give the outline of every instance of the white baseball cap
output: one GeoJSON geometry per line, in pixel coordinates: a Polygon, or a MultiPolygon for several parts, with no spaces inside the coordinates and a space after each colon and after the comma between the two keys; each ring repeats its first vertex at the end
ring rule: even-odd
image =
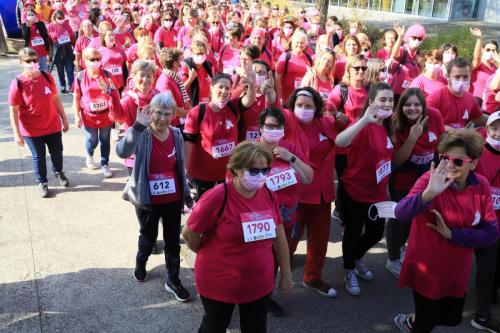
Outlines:
{"type": "Polygon", "coordinates": [[[489,116],[487,120],[486,125],[487,126],[491,124],[497,120],[500,120],[500,111],[496,111],[489,116]]]}

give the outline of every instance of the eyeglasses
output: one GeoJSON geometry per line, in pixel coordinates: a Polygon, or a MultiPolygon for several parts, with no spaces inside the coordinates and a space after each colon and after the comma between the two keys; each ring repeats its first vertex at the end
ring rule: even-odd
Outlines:
{"type": "Polygon", "coordinates": [[[461,167],[465,164],[463,163],[469,163],[473,161],[472,159],[468,158],[456,158],[449,156],[445,154],[439,154],[439,157],[440,161],[443,160],[448,161],[448,160],[452,162],[455,166],[460,167],[461,167]]]}
{"type": "Polygon", "coordinates": [[[259,174],[260,173],[265,176],[267,176],[270,172],[271,168],[267,167],[268,168],[261,168],[263,169],[256,168],[252,168],[248,169],[249,173],[251,176],[255,176],[259,174]]]}
{"type": "Polygon", "coordinates": [[[364,72],[367,70],[367,66],[353,66],[352,69],[353,69],[357,72],[361,71],[360,70],[364,72]]]}
{"type": "Polygon", "coordinates": [[[279,129],[281,126],[277,124],[266,124],[265,122],[264,126],[266,129],[273,130],[279,129]]]}
{"type": "Polygon", "coordinates": [[[24,59],[23,62],[28,63],[38,63],[39,60],[37,59],[32,58],[30,59],[24,59]]]}
{"type": "Polygon", "coordinates": [[[417,40],[422,41],[423,39],[423,37],[412,36],[411,38],[415,40],[417,40]]]}
{"type": "Polygon", "coordinates": [[[90,62],[97,62],[101,61],[101,58],[92,58],[88,59],[90,62]]]}
{"type": "Polygon", "coordinates": [[[120,11],[123,9],[121,8],[114,8],[114,11],[120,11]]]}

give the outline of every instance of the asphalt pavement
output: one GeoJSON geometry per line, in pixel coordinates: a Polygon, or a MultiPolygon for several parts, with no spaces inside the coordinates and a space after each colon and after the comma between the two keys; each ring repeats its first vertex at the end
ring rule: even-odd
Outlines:
{"type": "MultiPolygon", "coordinates": [[[[71,108],[71,95],[62,96],[66,111],[70,116],[72,127],[63,135],[65,171],[71,183],[69,188],[57,187],[55,177],[49,176],[49,186],[53,192],[52,198],[39,198],[32,168],[30,152],[27,147],[19,147],[14,143],[10,126],[7,98],[9,84],[21,70],[17,58],[0,58],[0,327],[1,332],[196,332],[203,313],[202,306],[194,285],[192,266],[194,255],[183,245],[181,279],[195,298],[189,303],[180,303],[163,289],[165,270],[163,255],[152,255],[147,266],[150,275],[146,283],[140,285],[132,276],[137,246],[138,225],[132,205],[122,200],[120,195],[127,178],[127,173],[115,153],[113,144],[110,165],[115,177],[105,180],[100,170],[86,170],[82,130],[75,128],[71,108]]],[[[341,228],[333,223],[324,274],[324,281],[337,289],[340,295],[334,299],[328,299],[302,286],[305,241],[301,243],[294,259],[293,277],[295,282],[293,295],[285,300],[279,294],[275,296],[289,314],[286,318],[269,318],[269,332],[397,332],[392,322],[394,315],[411,311],[413,304],[410,291],[396,288],[396,281],[385,268],[386,254],[385,242],[381,242],[366,255],[366,262],[376,275],[372,282],[361,281],[362,294],[357,297],[347,294],[344,287],[341,254],[341,228]]],[[[468,298],[462,326],[449,329],[439,328],[435,332],[474,332],[469,323],[473,309],[473,291],[468,298]]],[[[238,318],[235,314],[229,332],[239,332],[238,318]]],[[[498,319],[499,307],[494,307],[494,313],[498,319]]]]}

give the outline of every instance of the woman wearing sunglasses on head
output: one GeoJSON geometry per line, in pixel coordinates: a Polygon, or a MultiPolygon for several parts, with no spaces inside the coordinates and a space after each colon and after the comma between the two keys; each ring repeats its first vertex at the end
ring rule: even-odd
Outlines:
{"type": "Polygon", "coordinates": [[[408,195],[397,204],[395,214],[398,220],[412,223],[409,240],[399,282],[399,287],[410,287],[413,292],[415,307],[415,318],[400,314],[394,318],[395,325],[403,332],[430,332],[437,326],[457,326],[461,322],[468,282],[472,266],[474,248],[492,246],[498,239],[498,226],[492,202],[492,193],[487,179],[474,171],[483,151],[483,140],[477,132],[471,129],[450,130],[439,144],[440,162],[436,168],[432,163],[430,171],[418,179],[408,195]]]}
{"type": "Polygon", "coordinates": [[[371,88],[365,107],[358,120],[338,135],[334,143],[339,147],[348,148],[347,153],[347,165],[341,177],[342,185],[338,188],[338,201],[341,208],[340,217],[345,225],[342,246],[344,268],[346,272],[345,279],[347,292],[355,296],[359,295],[361,291],[357,277],[358,276],[367,281],[373,280],[373,273],[367,268],[362,259],[366,252],[382,239],[384,230],[385,219],[379,217],[372,221],[368,220],[370,207],[376,203],[387,201],[388,193],[388,181],[391,170],[391,160],[393,152],[393,145],[391,140],[392,126],[390,117],[393,113],[394,97],[392,90],[387,83],[378,83],[371,88]]]}
{"type": "MultiPolygon", "coordinates": [[[[389,184],[390,196],[391,201],[397,202],[408,194],[418,178],[429,170],[431,162],[435,159],[438,142],[445,130],[442,116],[438,110],[427,107],[423,92],[417,88],[408,88],[401,96],[395,111],[393,118],[395,150],[392,160],[394,170],[391,175],[389,184]]],[[[388,219],[386,234],[388,257],[386,268],[398,279],[401,269],[401,249],[405,244],[409,234],[411,224],[403,223],[395,219],[388,219]]]]}
{"type": "Polygon", "coordinates": [[[276,195],[264,185],[271,168],[272,154],[260,144],[247,141],[238,145],[226,166],[234,178],[230,181],[220,184],[205,194],[194,208],[185,225],[182,234],[189,248],[197,253],[195,268],[196,285],[202,301],[205,312],[198,332],[225,332],[230,322],[235,305],[239,305],[241,332],[246,333],[266,333],[268,307],[270,296],[274,288],[274,265],[273,250],[278,261],[281,273],[280,288],[288,294],[292,287],[288,248],[279,209],[279,201],[276,195]]]}

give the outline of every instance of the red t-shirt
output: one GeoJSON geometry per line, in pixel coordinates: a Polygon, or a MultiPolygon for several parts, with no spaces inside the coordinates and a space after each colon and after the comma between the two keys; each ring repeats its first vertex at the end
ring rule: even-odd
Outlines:
{"type": "Polygon", "coordinates": [[[182,200],[181,185],[179,179],[173,134],[171,129],[169,137],[165,141],[161,141],[152,134],[152,142],[151,155],[149,163],[149,184],[152,204],[165,204],[182,200]]]}
{"type": "Polygon", "coordinates": [[[385,127],[377,124],[367,124],[353,140],[347,152],[347,166],[341,178],[347,194],[353,199],[359,202],[368,203],[375,203],[387,200],[387,186],[390,174],[392,169],[391,164],[392,154],[394,149],[385,127]]]}
{"type": "Polygon", "coordinates": [[[272,247],[274,238],[245,242],[245,231],[248,236],[248,226],[252,232],[253,222],[261,221],[266,229],[273,230],[275,225],[282,224],[276,195],[264,187],[257,191],[254,197],[249,199],[240,195],[231,183],[227,183],[227,200],[220,217],[217,216],[223,203],[225,189],[222,183],[203,195],[186,222],[188,227],[195,232],[203,235],[200,248],[194,265],[196,286],[200,295],[218,301],[237,304],[249,303],[270,294],[274,287],[274,260],[272,247]]]}
{"type": "Polygon", "coordinates": [[[318,86],[317,90],[320,94],[324,102],[327,103],[329,95],[332,91],[334,88],[333,83],[329,80],[323,81],[318,75],[316,78],[318,86]]]}
{"type": "Polygon", "coordinates": [[[113,99],[111,95],[103,93],[98,81],[102,78],[109,84],[114,84],[111,78],[109,78],[101,71],[99,78],[90,78],[85,71],[80,83],[78,79],[74,81],[74,92],[82,94],[81,95],[80,105],[82,110],[82,121],[85,127],[94,128],[102,128],[110,126],[113,122],[109,119],[109,109],[113,107],[113,99]]]}
{"type": "Polygon", "coordinates": [[[497,67],[493,64],[491,68],[489,68],[481,62],[478,67],[472,70],[471,80],[471,84],[469,90],[474,96],[483,99],[483,94],[486,88],[485,84],[487,80],[491,75],[495,74],[497,67]]]}
{"type": "Polygon", "coordinates": [[[124,52],[120,46],[115,46],[111,48],[105,47],[98,48],[102,56],[101,60],[103,68],[107,70],[112,76],[117,85],[117,88],[122,88],[125,84],[123,72],[123,65],[126,60],[126,56],[124,52]]]}
{"type": "Polygon", "coordinates": [[[177,31],[175,28],[171,29],[166,29],[165,27],[161,27],[155,32],[154,37],[154,41],[157,43],[161,43],[163,47],[170,48],[176,48],[177,46],[177,31]]]}
{"type": "Polygon", "coordinates": [[[37,137],[51,134],[62,131],[61,121],[52,97],[57,94],[57,89],[53,77],[47,72],[50,81],[49,83],[41,73],[36,79],[31,79],[21,74],[17,77],[20,81],[23,91],[19,91],[16,79],[13,80],[10,86],[8,100],[10,106],[19,106],[19,128],[21,136],[32,137],[37,137]]]}
{"type": "Polygon", "coordinates": [[[47,28],[50,39],[51,38],[52,42],[60,45],[64,45],[72,42],[73,31],[69,25],[68,21],[63,21],[65,22],[61,25],[60,25],[54,22],[48,24],[47,28]]]}
{"type": "Polygon", "coordinates": [[[276,74],[284,74],[281,78],[281,82],[282,88],[281,92],[278,92],[283,101],[287,101],[288,99],[295,89],[302,86],[301,83],[302,79],[306,73],[308,67],[312,67],[312,65],[309,61],[306,55],[297,56],[292,52],[290,52],[290,57],[287,68],[287,72],[284,75],[285,69],[286,57],[287,53],[283,53],[278,60],[276,66],[276,74]]]}
{"type": "Polygon", "coordinates": [[[482,115],[482,112],[475,97],[466,91],[462,97],[455,96],[451,92],[448,86],[435,91],[426,98],[428,106],[438,109],[441,113],[445,124],[454,128],[463,128],[471,120],[478,118],[482,115]]]}
{"type": "MultiPolygon", "coordinates": [[[[91,41],[92,40],[83,35],[80,35],[77,40],[75,44],[74,53],[75,55],[79,54],[81,55],[82,54],[84,49],[88,47],[91,41]]],[[[85,69],[85,63],[82,56],[80,61],[80,65],[82,69],[85,69]]],[[[94,37],[96,37],[96,32],[94,32],[94,37]]]]}
{"type": "Polygon", "coordinates": [[[45,44],[44,39],[42,38],[35,25],[31,25],[33,26],[29,27],[30,31],[30,47],[34,50],[36,51],[40,58],[48,55],[45,44]]]}
{"type": "MultiPolygon", "coordinates": [[[[488,182],[483,176],[476,174],[477,184],[469,185],[462,191],[458,191],[450,186],[442,193],[436,197],[426,209],[412,220],[410,235],[398,285],[400,287],[409,287],[426,297],[435,300],[448,296],[450,297],[463,298],[466,292],[472,266],[473,249],[455,245],[428,226],[427,223],[434,223],[436,217],[430,210],[435,209],[441,214],[448,228],[474,228],[473,224],[475,220],[492,221],[496,219],[491,202],[491,193],[488,182]]],[[[411,190],[407,197],[421,194],[427,186],[430,175],[428,171],[417,180],[416,184],[411,190]]]]}
{"type": "MultiPolygon", "coordinates": [[[[199,138],[193,147],[188,168],[188,174],[193,178],[205,181],[217,181],[225,179],[227,162],[237,143],[238,137],[238,119],[227,105],[220,112],[213,112],[208,103],[205,106],[205,113],[201,125],[198,123],[199,105],[190,110],[187,116],[184,131],[186,134],[198,135],[199,138]]],[[[239,99],[233,99],[231,102],[235,109],[238,110],[239,99]]]]}
{"type": "Polygon", "coordinates": [[[269,107],[269,104],[266,99],[265,95],[257,96],[255,101],[248,109],[242,110],[241,118],[241,126],[239,130],[239,142],[246,140],[255,141],[260,138],[260,130],[258,122],[260,114],[266,107],[269,107]]]}
{"type": "MultiPolygon", "coordinates": [[[[393,173],[392,178],[393,178],[392,185],[395,190],[408,192],[412,188],[416,181],[423,172],[428,170],[435,154],[440,136],[445,132],[444,123],[441,115],[438,110],[432,108],[428,108],[428,130],[422,134],[416,142],[409,158],[405,163],[411,163],[411,168],[402,167],[401,170],[396,169],[393,173]]],[[[396,134],[395,151],[399,150],[408,138],[410,125],[407,129],[405,132],[397,132],[396,134]]]]}
{"type": "MultiPolygon", "coordinates": [[[[344,112],[348,118],[350,122],[355,122],[358,118],[359,114],[363,109],[367,99],[368,99],[368,94],[367,90],[363,87],[357,88],[351,86],[347,86],[347,98],[344,104],[344,112]]],[[[335,106],[336,110],[340,110],[342,99],[341,94],[340,83],[332,90],[328,97],[327,104],[328,107],[335,106]]]]}
{"type": "Polygon", "coordinates": [[[118,45],[123,45],[126,43],[126,39],[129,38],[130,40],[131,45],[135,40],[134,36],[128,31],[122,32],[117,32],[115,29],[114,34],[117,46],[118,45]]]}
{"type": "Polygon", "coordinates": [[[500,108],[500,102],[496,101],[495,97],[499,90],[494,91],[489,88],[490,84],[493,79],[494,75],[491,75],[486,81],[483,99],[483,104],[482,106],[486,113],[490,114],[494,112],[500,108]]]}
{"type": "MultiPolygon", "coordinates": [[[[199,102],[202,103],[202,102],[206,103],[210,101],[211,95],[210,90],[211,78],[205,69],[204,65],[200,65],[196,70],[199,87],[199,102]]],[[[183,63],[179,73],[181,78],[183,82],[187,81],[189,74],[189,68],[183,63]]],[[[188,94],[190,94],[190,90],[188,88],[188,94]]]]}
{"type": "Polygon", "coordinates": [[[382,59],[385,60],[389,59],[391,54],[391,51],[389,51],[384,48],[380,49],[379,49],[376,54],[376,58],[382,59]]]}
{"type": "Polygon", "coordinates": [[[234,82],[235,74],[236,69],[240,66],[240,49],[234,49],[229,45],[224,45],[219,55],[218,60],[218,71],[225,73],[231,76],[234,82]]]}
{"type": "Polygon", "coordinates": [[[425,75],[421,74],[418,76],[411,82],[410,87],[420,88],[419,89],[423,91],[425,98],[433,92],[442,88],[446,86],[443,82],[438,79],[433,80],[429,79],[425,76],[425,75]]]}
{"type": "MultiPolygon", "coordinates": [[[[184,102],[182,98],[182,94],[178,85],[176,81],[170,77],[165,73],[162,72],[158,79],[156,83],[156,88],[159,92],[170,91],[176,103],[177,107],[184,108],[184,102]]],[[[177,127],[185,122],[185,117],[179,119],[176,115],[172,120],[172,125],[177,127]]]]}
{"type": "Polygon", "coordinates": [[[478,173],[484,176],[488,181],[491,187],[492,195],[493,207],[495,210],[497,218],[497,222],[500,222],[500,156],[500,152],[486,144],[484,148],[483,152],[475,170],[478,173]]]}
{"type": "Polygon", "coordinates": [[[334,67],[334,76],[335,82],[341,82],[345,72],[346,64],[346,60],[344,59],[340,59],[336,61],[334,67]]]}

